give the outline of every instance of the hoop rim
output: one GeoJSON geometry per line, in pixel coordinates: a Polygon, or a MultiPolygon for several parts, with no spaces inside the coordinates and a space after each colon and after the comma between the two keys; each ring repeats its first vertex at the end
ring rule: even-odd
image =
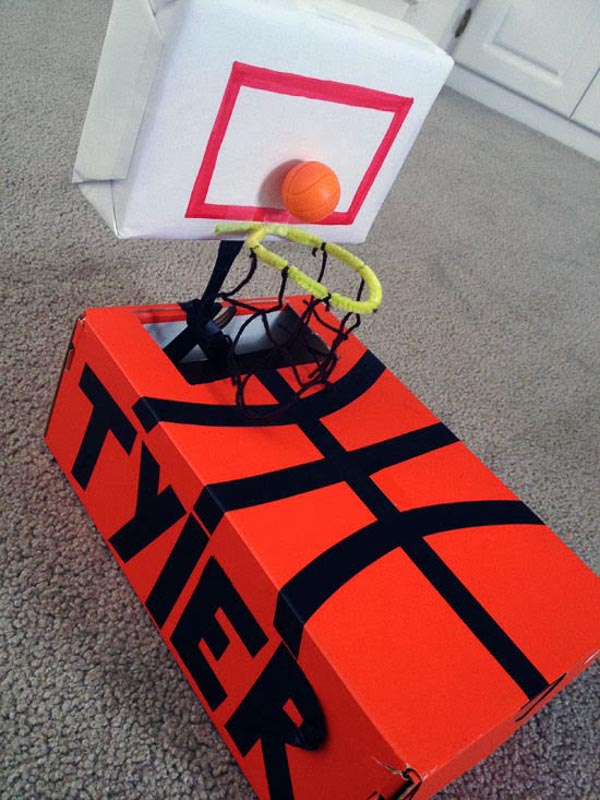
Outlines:
{"type": "Polygon", "coordinates": [[[216,226],[215,230],[216,234],[230,234],[249,233],[243,245],[249,250],[262,262],[282,272],[287,269],[288,277],[301,288],[320,300],[325,300],[334,307],[346,313],[367,314],[375,312],[381,303],[383,294],[381,284],[373,270],[358,257],[336,244],[324,241],[317,237],[292,226],[274,223],[246,222],[248,223],[223,223],[216,226]],[[363,280],[368,291],[368,300],[358,300],[336,292],[330,292],[326,286],[286,260],[266,248],[262,243],[268,234],[316,249],[320,249],[352,269],[363,280]]]}

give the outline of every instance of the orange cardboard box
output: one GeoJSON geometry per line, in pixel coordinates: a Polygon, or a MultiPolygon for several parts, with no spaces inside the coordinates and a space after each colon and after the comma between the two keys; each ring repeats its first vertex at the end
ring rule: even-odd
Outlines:
{"type": "MultiPolygon", "coordinates": [[[[292,379],[289,368],[264,371],[248,387],[251,412],[262,413],[283,402],[283,411],[266,422],[243,415],[227,377],[196,383],[167,357],[153,331],[184,318],[180,306],[90,309],[77,322],[47,430],[48,445],[193,688],[260,798],[279,800],[387,800],[412,797],[425,800],[488,754],[597,657],[600,646],[600,580],[352,335],[343,345],[330,387],[287,405],[292,379]]],[[[315,319],[316,333],[328,342],[333,334],[315,319]]],[[[290,298],[289,307],[300,312],[303,298],[290,298]]]]}

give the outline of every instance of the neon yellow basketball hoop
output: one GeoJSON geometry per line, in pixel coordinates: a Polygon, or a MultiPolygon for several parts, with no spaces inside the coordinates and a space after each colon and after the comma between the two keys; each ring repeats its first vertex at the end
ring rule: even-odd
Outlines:
{"type": "Polygon", "coordinates": [[[335,308],[346,313],[363,314],[373,313],[380,306],[382,299],[382,287],[377,277],[371,268],[359,258],[338,245],[323,241],[317,237],[291,226],[276,224],[252,222],[248,223],[221,223],[215,228],[217,234],[230,234],[249,233],[244,244],[260,261],[282,272],[286,269],[288,277],[304,290],[320,300],[325,301],[335,308]],[[368,291],[368,300],[359,300],[334,292],[330,292],[328,288],[280,256],[267,249],[262,243],[267,235],[274,236],[307,246],[324,252],[348,266],[360,277],[368,291]]]}

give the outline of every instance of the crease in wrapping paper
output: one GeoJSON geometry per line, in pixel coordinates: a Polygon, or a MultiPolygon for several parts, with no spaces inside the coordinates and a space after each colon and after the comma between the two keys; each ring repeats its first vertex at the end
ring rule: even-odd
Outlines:
{"type": "Polygon", "coordinates": [[[152,9],[147,0],[115,0],[110,17],[106,36],[73,173],[73,182],[121,180],[127,177],[131,159],[162,53],[163,41],[152,9]]]}

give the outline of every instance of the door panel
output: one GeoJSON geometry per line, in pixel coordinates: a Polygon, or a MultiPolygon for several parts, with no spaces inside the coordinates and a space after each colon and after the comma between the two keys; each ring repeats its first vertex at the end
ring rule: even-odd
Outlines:
{"type": "Polygon", "coordinates": [[[600,5],[597,0],[570,0],[569,4],[556,0],[482,0],[476,8],[470,23],[452,55],[458,63],[566,116],[571,114],[596,72],[600,62],[600,5]]]}

